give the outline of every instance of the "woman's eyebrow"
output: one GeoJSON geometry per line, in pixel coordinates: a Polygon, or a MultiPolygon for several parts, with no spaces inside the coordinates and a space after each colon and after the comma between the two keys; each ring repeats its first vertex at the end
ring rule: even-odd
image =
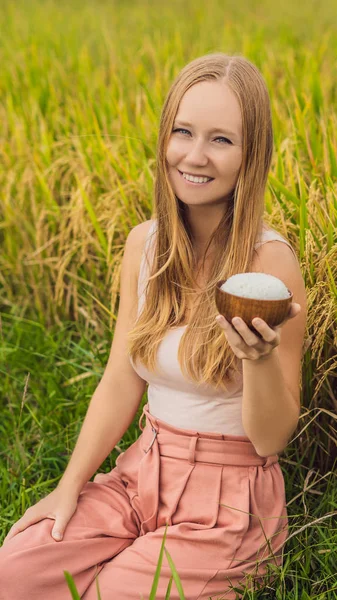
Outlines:
{"type": "MultiPolygon", "coordinates": [[[[209,133],[213,133],[217,132],[221,133],[225,133],[232,136],[236,137],[236,135],[238,135],[233,132],[232,131],[219,128],[213,128],[209,130],[209,133]]],[[[179,120],[175,121],[175,127],[176,125],[181,126],[185,126],[193,128],[193,126],[191,123],[184,121],[186,122],[178,121],[179,120]]]]}

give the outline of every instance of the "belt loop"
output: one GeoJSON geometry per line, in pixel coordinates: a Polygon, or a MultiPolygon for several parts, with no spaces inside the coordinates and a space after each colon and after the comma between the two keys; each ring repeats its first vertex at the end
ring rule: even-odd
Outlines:
{"type": "Polygon", "coordinates": [[[145,451],[143,452],[147,453],[151,448],[154,443],[155,440],[157,436],[158,431],[152,426],[152,430],[154,433],[154,435],[150,444],[148,448],[143,450],[145,451]]]}
{"type": "Polygon", "coordinates": [[[148,414],[149,414],[148,409],[148,402],[144,404],[143,409],[141,416],[139,420],[139,427],[141,431],[144,431],[144,429],[146,425],[148,414]],[[144,415],[146,419],[145,422],[145,426],[142,425],[142,422],[144,415]]]}
{"type": "Polygon", "coordinates": [[[138,427],[139,425],[140,430],[143,431],[144,429],[144,428],[141,422],[142,422],[144,416],[146,417],[144,410],[143,408],[143,411],[140,417],[138,427]]]}
{"type": "Polygon", "coordinates": [[[267,469],[269,467],[273,464],[277,462],[278,462],[278,455],[271,455],[267,457],[266,458],[265,463],[261,466],[263,466],[263,469],[267,469]]]}
{"type": "Polygon", "coordinates": [[[195,464],[195,460],[196,446],[199,436],[198,432],[197,435],[192,437],[191,437],[190,441],[189,448],[188,462],[191,464],[195,464]]]}

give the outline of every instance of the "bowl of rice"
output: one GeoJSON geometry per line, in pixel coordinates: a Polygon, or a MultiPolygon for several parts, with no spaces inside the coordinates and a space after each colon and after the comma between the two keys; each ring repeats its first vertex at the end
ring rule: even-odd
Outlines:
{"type": "Polygon", "coordinates": [[[271,327],[275,327],[284,321],[288,313],[293,296],[292,292],[286,287],[282,280],[270,274],[253,272],[235,274],[226,280],[221,280],[217,283],[215,293],[215,300],[218,311],[231,323],[232,318],[236,316],[240,317],[253,332],[261,337],[261,334],[253,327],[252,320],[257,317],[261,318],[271,327]]]}

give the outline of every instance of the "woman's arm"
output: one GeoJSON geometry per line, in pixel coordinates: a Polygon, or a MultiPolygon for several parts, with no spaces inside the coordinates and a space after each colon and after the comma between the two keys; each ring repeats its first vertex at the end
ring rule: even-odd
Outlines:
{"type": "Polygon", "coordinates": [[[268,356],[258,360],[243,360],[243,386],[242,417],[243,426],[246,434],[252,442],[259,456],[268,456],[280,453],[286,446],[292,434],[296,429],[300,412],[299,406],[288,387],[284,378],[279,357],[279,348],[275,347],[268,356]]]}
{"type": "Polygon", "coordinates": [[[140,224],[131,230],[126,241],[121,269],[120,282],[120,299],[117,319],[109,359],[103,376],[95,391],[91,400],[75,447],[67,467],[57,487],[66,488],[68,492],[79,495],[84,485],[92,476],[125,433],[135,416],[147,384],[135,371],[130,362],[127,347],[127,333],[133,325],[138,300],[137,295],[137,289],[139,265],[139,257],[144,239],[144,224],[140,224]]]}

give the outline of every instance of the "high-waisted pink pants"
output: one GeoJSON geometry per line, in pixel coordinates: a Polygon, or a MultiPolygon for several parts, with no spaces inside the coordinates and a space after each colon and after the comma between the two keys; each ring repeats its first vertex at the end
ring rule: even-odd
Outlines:
{"type": "MultiPolygon", "coordinates": [[[[180,576],[186,600],[235,599],[241,597],[230,587],[247,585],[253,589],[254,580],[261,584],[267,563],[283,564],[282,549],[288,535],[288,522],[283,475],[276,456],[260,457],[247,437],[200,432],[176,428],[150,415],[146,404],[139,422],[142,435],[116,460],[116,467],[108,473],[98,473],[92,482],[87,482],[79,495],[77,509],[66,528],[62,542],[57,542],[50,536],[55,519],[45,518],[5,542],[0,549],[0,600],[71,600],[71,594],[64,576],[65,569],[72,575],[81,598],[88,600],[97,600],[95,576],[98,580],[102,600],[148,600],[158,560],[166,524],[169,523],[165,545],[180,576]],[[141,426],[145,415],[146,427],[141,426]]],[[[165,551],[156,599],[164,600],[171,573],[165,551]]],[[[173,581],[170,598],[176,600],[180,597],[173,581]]]]}

